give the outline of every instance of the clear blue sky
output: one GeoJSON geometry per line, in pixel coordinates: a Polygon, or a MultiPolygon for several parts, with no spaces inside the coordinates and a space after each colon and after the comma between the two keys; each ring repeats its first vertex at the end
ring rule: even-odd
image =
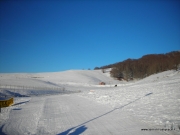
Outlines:
{"type": "Polygon", "coordinates": [[[166,53],[172,51],[180,50],[180,0],[106,0],[82,0],[60,1],[26,0],[10,1],[2,0],[0,2],[0,73],[10,72],[52,72],[73,69],[93,69],[97,66],[102,66],[122,61],[129,58],[139,58],[146,54],[151,54],[166,53]]]}

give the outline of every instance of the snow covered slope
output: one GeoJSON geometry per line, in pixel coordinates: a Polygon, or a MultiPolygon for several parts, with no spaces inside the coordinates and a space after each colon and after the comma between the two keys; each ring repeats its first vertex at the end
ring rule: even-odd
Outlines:
{"type": "MultiPolygon", "coordinates": [[[[85,93],[81,93],[82,96],[85,97],[89,98],[102,104],[106,104],[111,106],[114,108],[118,108],[123,106],[125,110],[129,112],[141,120],[156,127],[157,128],[170,128],[174,126],[177,130],[178,128],[178,133],[176,134],[180,134],[179,130],[180,122],[180,72],[178,71],[170,70],[172,71],[167,71],[157,74],[152,75],[142,80],[140,80],[136,82],[131,82],[124,84],[120,84],[116,87],[109,89],[94,89],[93,91],[85,93]]],[[[172,133],[175,134],[177,133],[172,133]]]]}
{"type": "Polygon", "coordinates": [[[61,72],[41,73],[31,74],[23,73],[19,74],[15,73],[9,74],[0,74],[0,85],[29,85],[33,86],[34,85],[38,86],[38,85],[42,86],[43,85],[47,85],[47,83],[63,84],[82,84],[80,85],[88,84],[92,84],[97,85],[102,81],[107,83],[111,82],[115,82],[118,83],[118,81],[110,77],[109,74],[104,73],[103,74],[101,70],[71,70],[67,71],[61,72]]]}
{"type": "Polygon", "coordinates": [[[142,80],[129,82],[120,82],[110,77],[109,72],[104,73],[100,70],[69,70],[69,71],[49,73],[41,73],[27,74],[29,73],[0,74],[0,96],[10,95],[15,96],[15,105],[7,108],[2,108],[2,111],[0,115],[0,134],[10,134],[14,133],[21,134],[62,134],[60,135],[80,133],[83,131],[83,134],[133,134],[138,135],[142,133],[147,135],[154,134],[154,135],[167,133],[173,135],[180,134],[179,128],[180,124],[180,72],[172,70],[152,75],[142,80]],[[169,129],[173,128],[175,130],[167,131],[140,132],[141,128],[147,128],[145,127],[153,129],[169,129]],[[80,90],[79,93],[72,94],[64,93],[66,95],[62,95],[62,90],[68,90],[75,91],[80,90]],[[102,81],[109,85],[101,86],[98,84],[102,81]],[[121,121],[129,121],[130,123],[123,124],[121,121]],[[117,87],[113,86],[117,83],[117,87]],[[146,126],[142,126],[143,122],[146,126]],[[134,125],[133,128],[129,125],[134,125]],[[102,126],[104,122],[106,125],[102,126]]]}

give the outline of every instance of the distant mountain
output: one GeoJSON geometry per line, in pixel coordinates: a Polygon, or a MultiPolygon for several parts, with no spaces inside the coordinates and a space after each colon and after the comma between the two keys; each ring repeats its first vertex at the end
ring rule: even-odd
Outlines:
{"type": "Polygon", "coordinates": [[[152,74],[157,73],[168,70],[173,70],[171,69],[178,70],[179,70],[180,66],[180,51],[174,51],[169,53],[163,54],[151,54],[145,55],[138,59],[128,59],[124,61],[100,67],[99,68],[97,67],[94,69],[101,69],[112,68],[111,72],[111,76],[116,78],[119,79],[124,79],[128,80],[136,78],[143,78],[152,74]]]}

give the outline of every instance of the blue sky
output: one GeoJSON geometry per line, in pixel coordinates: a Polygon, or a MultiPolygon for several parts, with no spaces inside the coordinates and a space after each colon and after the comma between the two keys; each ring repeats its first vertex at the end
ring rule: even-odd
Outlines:
{"type": "Polygon", "coordinates": [[[26,0],[12,1],[0,0],[0,73],[25,72],[51,72],[62,71],[72,69],[93,69],[97,66],[102,66],[122,61],[129,58],[139,58],[146,54],[152,54],[165,53],[173,51],[180,50],[180,0],[97,0],[57,1],[59,0],[51,1],[45,0],[34,1],[26,0]]]}

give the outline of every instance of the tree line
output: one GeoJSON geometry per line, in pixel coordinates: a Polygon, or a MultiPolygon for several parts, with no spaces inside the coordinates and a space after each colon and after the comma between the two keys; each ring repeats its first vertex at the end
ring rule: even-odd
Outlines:
{"type": "Polygon", "coordinates": [[[142,57],[138,59],[128,59],[122,62],[120,62],[113,64],[108,65],[100,67],[101,68],[95,67],[95,69],[99,69],[112,68],[110,73],[112,77],[119,79],[131,80],[132,79],[138,78],[140,79],[146,77],[155,73],[164,72],[162,71],[170,70],[175,69],[173,70],[178,70],[179,67],[180,69],[180,51],[174,51],[169,53],[163,54],[153,54],[145,55],[142,57]]]}

